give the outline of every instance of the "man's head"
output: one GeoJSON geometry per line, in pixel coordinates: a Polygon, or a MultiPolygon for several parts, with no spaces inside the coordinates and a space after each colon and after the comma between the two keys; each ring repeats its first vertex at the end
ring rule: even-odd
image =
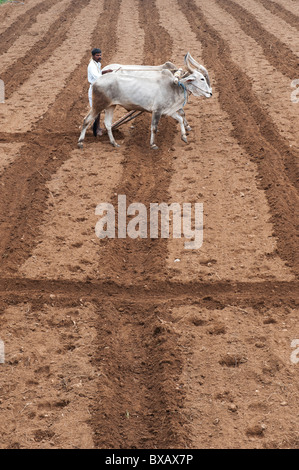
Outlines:
{"type": "Polygon", "coordinates": [[[100,62],[102,57],[101,50],[97,48],[95,48],[91,51],[93,60],[97,61],[95,62],[100,62]]]}

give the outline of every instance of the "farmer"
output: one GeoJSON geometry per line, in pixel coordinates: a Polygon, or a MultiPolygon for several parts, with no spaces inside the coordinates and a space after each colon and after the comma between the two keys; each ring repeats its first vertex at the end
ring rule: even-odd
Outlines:
{"type": "Polygon", "coordinates": [[[87,69],[87,73],[88,81],[90,85],[88,94],[90,107],[92,107],[92,86],[95,81],[102,75],[101,66],[101,61],[102,57],[101,50],[97,48],[95,48],[91,51],[92,57],[93,58],[91,58],[87,69]]]}
{"type": "MultiPolygon", "coordinates": [[[[88,95],[90,107],[92,107],[92,86],[95,81],[102,75],[101,66],[101,62],[102,56],[101,49],[95,48],[91,51],[92,57],[87,68],[87,75],[88,81],[90,85],[88,95]]],[[[93,133],[95,136],[102,135],[102,130],[99,126],[100,122],[100,116],[98,116],[93,125],[93,133]]]]}
{"type": "MultiPolygon", "coordinates": [[[[108,73],[113,71],[109,69],[103,72],[102,73],[101,66],[102,54],[100,48],[95,48],[91,51],[92,57],[89,63],[87,70],[87,77],[90,84],[88,95],[90,107],[92,107],[92,86],[95,81],[103,74],[108,73]]],[[[98,116],[93,125],[93,132],[95,136],[102,135],[103,130],[99,127],[100,121],[100,116],[98,116]]]]}

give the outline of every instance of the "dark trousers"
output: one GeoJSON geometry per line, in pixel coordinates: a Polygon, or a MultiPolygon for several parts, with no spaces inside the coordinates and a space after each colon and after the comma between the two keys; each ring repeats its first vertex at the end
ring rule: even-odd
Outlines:
{"type": "Polygon", "coordinates": [[[100,119],[100,116],[98,116],[95,120],[93,126],[93,133],[96,138],[97,134],[97,131],[99,127],[100,121],[99,123],[100,119]]]}

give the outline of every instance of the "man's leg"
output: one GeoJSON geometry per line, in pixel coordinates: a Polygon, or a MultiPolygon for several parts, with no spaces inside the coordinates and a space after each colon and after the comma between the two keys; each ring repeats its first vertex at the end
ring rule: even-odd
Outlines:
{"type": "Polygon", "coordinates": [[[104,129],[100,128],[100,113],[94,122],[93,127],[93,133],[95,137],[103,135],[103,130],[104,129]]]}
{"type": "MultiPolygon", "coordinates": [[[[95,137],[100,136],[103,134],[103,130],[100,127],[100,115],[98,115],[98,116],[94,122],[93,127],[93,134],[95,137]]],[[[91,109],[92,107],[92,86],[90,86],[88,94],[89,102],[91,109]]]]}
{"type": "Polygon", "coordinates": [[[93,124],[93,133],[96,138],[98,134],[99,136],[98,132],[100,117],[99,115],[95,120],[93,124]]]}

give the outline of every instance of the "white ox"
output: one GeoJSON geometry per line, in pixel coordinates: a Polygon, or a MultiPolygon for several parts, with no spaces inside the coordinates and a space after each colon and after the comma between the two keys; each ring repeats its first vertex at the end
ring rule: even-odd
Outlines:
{"type": "MultiPolygon", "coordinates": [[[[155,72],[158,77],[160,72],[166,69],[170,70],[175,76],[175,82],[177,83],[179,79],[183,77],[186,73],[182,68],[178,68],[176,65],[168,61],[163,64],[155,66],[145,65],[126,65],[115,63],[117,64],[110,64],[106,66],[102,69],[103,73],[111,72],[116,73],[120,73],[128,75],[132,75],[145,76],[149,75],[153,77],[155,72]]],[[[209,75],[205,67],[204,67],[194,60],[189,51],[184,57],[184,62],[189,72],[196,70],[202,73],[205,77],[209,86],[210,86],[210,82],[209,75]]],[[[185,115],[183,108],[182,108],[177,111],[183,118],[185,128],[187,131],[191,131],[191,127],[187,121],[185,115]]]]}
{"type": "MultiPolygon", "coordinates": [[[[160,73],[164,70],[169,70],[177,77],[175,80],[177,84],[179,78],[182,78],[184,72],[181,68],[179,69],[172,63],[168,61],[161,65],[156,66],[144,65],[132,65],[114,64],[110,64],[104,67],[101,72],[105,73],[110,72],[123,74],[127,75],[144,76],[148,76],[153,77],[156,75],[158,78],[160,73]]],[[[183,108],[182,108],[177,111],[182,117],[184,121],[184,125],[187,131],[191,131],[191,127],[187,122],[183,108]]],[[[186,58],[189,53],[185,57],[185,61],[186,63],[186,58]]],[[[197,66],[201,67],[198,63],[197,66]]]]}
{"type": "MultiPolygon", "coordinates": [[[[148,66],[129,66],[133,73],[107,73],[99,78],[93,86],[93,106],[83,122],[82,130],[77,145],[82,148],[87,128],[98,116],[105,109],[105,117],[104,121],[110,141],[113,146],[118,147],[112,133],[112,122],[114,110],[117,104],[123,107],[128,111],[136,110],[152,112],[150,147],[156,149],[155,138],[159,121],[162,115],[169,115],[180,123],[182,141],[187,142],[184,120],[180,112],[187,100],[187,95],[191,93],[195,96],[204,96],[208,98],[212,96],[212,91],[208,74],[205,68],[197,63],[188,53],[184,58],[189,71],[179,81],[168,68],[164,68],[164,64],[157,70],[151,69],[150,73],[141,74],[133,72],[133,68],[145,72],[148,66]]],[[[111,64],[117,66],[120,64],[111,64]]]]}

